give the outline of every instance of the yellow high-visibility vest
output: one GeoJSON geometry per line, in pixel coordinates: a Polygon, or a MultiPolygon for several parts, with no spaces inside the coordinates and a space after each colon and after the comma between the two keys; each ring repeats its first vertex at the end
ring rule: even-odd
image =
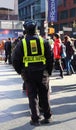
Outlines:
{"type": "Polygon", "coordinates": [[[46,64],[46,59],[44,55],[44,42],[43,38],[39,36],[40,42],[41,51],[41,55],[36,55],[34,54],[38,54],[38,50],[36,40],[30,40],[30,44],[31,52],[32,56],[28,56],[27,53],[28,49],[27,51],[27,45],[25,37],[23,40],[22,38],[23,47],[24,51],[23,62],[25,64],[25,68],[26,66],[27,68],[29,63],[33,63],[42,62],[44,64],[46,64]]]}

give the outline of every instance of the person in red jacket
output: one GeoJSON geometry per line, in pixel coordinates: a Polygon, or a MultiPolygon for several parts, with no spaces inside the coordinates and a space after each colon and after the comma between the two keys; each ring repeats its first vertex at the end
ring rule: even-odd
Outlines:
{"type": "Polygon", "coordinates": [[[54,46],[53,50],[55,63],[58,65],[60,71],[60,75],[63,79],[63,68],[61,62],[61,49],[62,51],[61,47],[62,49],[61,44],[61,40],[59,34],[54,34],[53,38],[54,40],[54,46]]]}

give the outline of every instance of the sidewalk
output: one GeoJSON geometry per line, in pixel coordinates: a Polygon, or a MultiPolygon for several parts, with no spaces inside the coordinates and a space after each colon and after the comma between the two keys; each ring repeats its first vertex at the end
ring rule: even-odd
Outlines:
{"type": "Polygon", "coordinates": [[[43,129],[51,130],[76,130],[76,74],[75,74],[71,76],[64,76],[64,78],[62,79],[58,77],[58,73],[54,72],[52,77],[50,77],[50,81],[49,86],[50,84],[50,91],[52,88],[52,92],[50,92],[50,101],[51,107],[53,114],[53,120],[50,124],[44,125],[37,127],[31,126],[29,122],[30,120],[30,112],[28,103],[28,99],[26,95],[22,92],[22,86],[23,80],[22,82],[21,76],[16,73],[11,65],[3,64],[5,63],[0,63],[0,130],[45,130],[43,129]]]}

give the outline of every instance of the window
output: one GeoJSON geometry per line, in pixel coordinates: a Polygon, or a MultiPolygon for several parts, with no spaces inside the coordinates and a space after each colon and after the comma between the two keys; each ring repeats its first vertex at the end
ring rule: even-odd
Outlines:
{"type": "Polygon", "coordinates": [[[20,12],[20,13],[21,18],[24,14],[24,9],[22,7],[19,12],[20,12]]]}
{"type": "Polygon", "coordinates": [[[59,20],[60,13],[58,11],[57,16],[57,20],[59,20]]]}
{"type": "Polygon", "coordinates": [[[71,10],[70,8],[70,16],[71,18],[76,16],[76,8],[72,8],[71,10]]]}
{"type": "Polygon", "coordinates": [[[19,8],[19,16],[21,16],[21,13],[19,8]]]}
{"type": "Polygon", "coordinates": [[[30,11],[30,6],[28,4],[27,9],[27,15],[29,15],[30,11]]]}
{"type": "Polygon", "coordinates": [[[66,5],[66,0],[64,0],[64,8],[66,5]]]}
{"type": "Polygon", "coordinates": [[[25,7],[25,15],[27,15],[27,7],[25,7]]]}
{"type": "Polygon", "coordinates": [[[19,15],[21,18],[22,14],[22,9],[19,9],[19,15]]]}
{"type": "Polygon", "coordinates": [[[21,11],[21,16],[25,15],[25,8],[22,8],[21,11]]]}
{"type": "Polygon", "coordinates": [[[76,4],[76,0],[72,0],[74,1],[74,4],[76,4]]]}
{"type": "Polygon", "coordinates": [[[64,23],[60,24],[60,30],[63,30],[63,27],[67,27],[69,25],[67,23],[64,23]]]}
{"type": "Polygon", "coordinates": [[[60,14],[60,20],[65,19],[69,18],[68,17],[68,11],[66,9],[64,12],[63,10],[60,14]]]}
{"type": "Polygon", "coordinates": [[[55,31],[56,32],[60,31],[59,30],[59,25],[57,24],[58,25],[54,25],[55,31]]]}
{"type": "Polygon", "coordinates": [[[23,2],[25,1],[23,0],[18,0],[18,4],[22,3],[23,2]]]}
{"type": "Polygon", "coordinates": [[[58,0],[57,3],[58,1],[58,6],[63,5],[63,0],[58,0]]]}

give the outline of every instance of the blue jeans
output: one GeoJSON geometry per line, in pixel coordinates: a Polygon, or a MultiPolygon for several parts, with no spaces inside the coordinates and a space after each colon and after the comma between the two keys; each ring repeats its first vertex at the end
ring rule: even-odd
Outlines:
{"type": "Polygon", "coordinates": [[[71,58],[70,60],[67,56],[65,59],[66,65],[67,74],[75,73],[74,72],[74,71],[73,67],[71,63],[71,58]]]}

